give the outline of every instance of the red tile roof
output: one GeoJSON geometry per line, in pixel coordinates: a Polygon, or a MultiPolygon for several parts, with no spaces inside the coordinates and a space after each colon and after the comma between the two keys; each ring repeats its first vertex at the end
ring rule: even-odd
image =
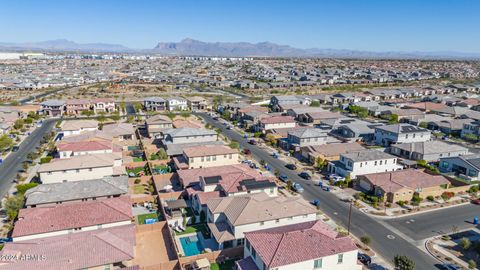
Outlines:
{"type": "Polygon", "coordinates": [[[11,242],[6,244],[0,254],[0,270],[18,270],[31,269],[54,270],[81,269],[87,268],[131,260],[134,256],[135,236],[135,225],[121,226],[52,237],[16,242],[11,242]],[[34,255],[43,256],[44,259],[34,260],[7,260],[4,255],[8,254],[14,254],[18,256],[32,256],[34,255]]]}
{"type": "Polygon", "coordinates": [[[110,141],[106,141],[101,140],[97,141],[93,141],[71,142],[61,142],[57,147],[58,152],[65,151],[79,152],[86,151],[92,151],[109,150],[113,149],[113,143],[110,141]]]}
{"type": "Polygon", "coordinates": [[[107,199],[103,200],[82,202],[56,205],[51,207],[42,207],[21,209],[18,216],[18,220],[15,224],[12,237],[17,237],[71,229],[76,228],[125,221],[132,219],[131,203],[128,196],[122,196],[120,197],[107,199]]]}
{"type": "Polygon", "coordinates": [[[256,251],[268,268],[274,268],[333,255],[356,250],[357,248],[352,239],[347,236],[342,236],[329,228],[326,224],[321,221],[314,221],[251,232],[246,232],[245,237],[256,251]]]}

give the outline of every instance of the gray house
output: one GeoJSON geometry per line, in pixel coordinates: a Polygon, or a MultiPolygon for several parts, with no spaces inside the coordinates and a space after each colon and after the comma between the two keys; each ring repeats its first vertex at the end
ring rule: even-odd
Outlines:
{"type": "Polygon", "coordinates": [[[373,140],[374,136],[375,128],[385,124],[379,123],[372,123],[364,121],[358,121],[353,123],[338,126],[334,133],[336,135],[344,139],[352,141],[369,141],[373,140]]]}
{"type": "Polygon", "coordinates": [[[285,149],[289,150],[292,149],[296,151],[300,151],[300,147],[309,146],[321,145],[326,143],[327,137],[326,133],[319,129],[313,128],[305,128],[303,129],[295,129],[288,132],[286,139],[280,141],[280,146],[285,149]]]}
{"type": "Polygon", "coordinates": [[[479,180],[480,164],[480,155],[476,154],[477,155],[471,155],[452,157],[441,158],[440,160],[439,167],[440,171],[446,173],[450,173],[455,176],[471,181],[479,180]]]}
{"type": "Polygon", "coordinates": [[[391,125],[381,126],[375,128],[375,132],[374,136],[375,142],[378,145],[388,146],[392,144],[399,143],[405,143],[420,142],[429,141],[431,137],[431,131],[426,129],[415,126],[408,124],[395,124],[391,125]]]}
{"type": "Polygon", "coordinates": [[[395,144],[391,146],[390,153],[403,158],[414,160],[424,160],[428,162],[432,162],[437,161],[441,158],[446,157],[454,157],[462,155],[466,155],[469,153],[468,149],[458,145],[453,144],[449,144],[441,141],[427,141],[425,142],[405,143],[399,144],[395,144]]]}

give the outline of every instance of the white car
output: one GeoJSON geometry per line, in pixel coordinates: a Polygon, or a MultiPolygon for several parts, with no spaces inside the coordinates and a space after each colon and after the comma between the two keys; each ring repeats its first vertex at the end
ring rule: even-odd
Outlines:
{"type": "Polygon", "coordinates": [[[329,174],[329,180],[334,181],[332,182],[345,181],[345,178],[335,174],[331,174],[330,176],[329,174]]]}

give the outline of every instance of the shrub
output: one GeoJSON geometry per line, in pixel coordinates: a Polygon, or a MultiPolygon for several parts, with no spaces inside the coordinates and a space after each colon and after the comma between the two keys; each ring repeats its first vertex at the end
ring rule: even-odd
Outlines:
{"type": "Polygon", "coordinates": [[[479,190],[479,185],[473,185],[469,188],[468,193],[477,193],[479,190]]]}
{"type": "Polygon", "coordinates": [[[398,201],[397,204],[402,207],[407,203],[404,201],[398,201]]]}
{"type": "Polygon", "coordinates": [[[35,183],[31,182],[33,183],[19,184],[16,186],[17,192],[18,193],[23,195],[28,190],[32,188],[37,186],[38,184],[39,183],[35,183]]]}
{"type": "Polygon", "coordinates": [[[142,180],[138,178],[134,180],[135,185],[136,184],[139,184],[141,181],[142,180]]]}
{"type": "Polygon", "coordinates": [[[365,235],[366,236],[362,236],[360,239],[360,240],[363,244],[367,246],[371,243],[371,239],[370,237],[365,235]]]}
{"type": "Polygon", "coordinates": [[[454,192],[443,192],[441,196],[442,199],[446,201],[447,201],[453,197],[455,195],[454,192]]]}
{"type": "Polygon", "coordinates": [[[434,200],[434,198],[431,194],[430,196],[427,196],[427,200],[431,202],[435,201],[434,200]]]}
{"type": "Polygon", "coordinates": [[[464,250],[468,250],[471,246],[471,242],[468,238],[464,237],[460,240],[459,244],[464,250]]]}
{"type": "Polygon", "coordinates": [[[420,203],[423,199],[416,193],[415,193],[412,198],[411,201],[413,205],[419,205],[420,203]]]}
{"type": "Polygon", "coordinates": [[[471,269],[477,269],[477,265],[475,261],[472,259],[471,258],[468,262],[468,268],[471,269]]]}
{"type": "Polygon", "coordinates": [[[40,164],[49,163],[52,159],[54,157],[50,156],[47,156],[40,159],[40,164]]]}

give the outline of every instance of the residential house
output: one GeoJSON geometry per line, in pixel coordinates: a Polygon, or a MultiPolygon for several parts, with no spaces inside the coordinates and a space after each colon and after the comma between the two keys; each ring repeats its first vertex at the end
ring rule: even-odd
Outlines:
{"type": "Polygon", "coordinates": [[[463,124],[461,132],[461,137],[465,137],[469,135],[478,136],[476,137],[480,136],[480,121],[476,120],[478,121],[467,121],[467,122],[463,124]]]}
{"type": "Polygon", "coordinates": [[[86,111],[90,111],[90,102],[89,100],[81,99],[70,99],[65,102],[66,114],[71,115],[78,115],[82,114],[82,112],[86,111]]]}
{"type": "Polygon", "coordinates": [[[108,113],[115,112],[116,110],[115,102],[113,99],[109,98],[96,98],[91,101],[92,107],[93,107],[93,111],[97,114],[98,113],[108,113]]]}
{"type": "Polygon", "coordinates": [[[355,179],[359,175],[391,171],[401,170],[403,167],[397,164],[397,157],[376,149],[368,149],[370,150],[365,150],[341,154],[338,161],[329,162],[327,170],[328,172],[342,176],[350,175],[351,179],[355,179]]]}
{"type": "Polygon", "coordinates": [[[441,175],[434,175],[427,173],[422,170],[410,169],[388,172],[383,172],[358,176],[358,185],[365,190],[379,197],[383,198],[385,202],[395,203],[401,201],[410,201],[415,193],[422,198],[424,198],[431,196],[435,197],[443,195],[442,194],[450,184],[450,181],[445,177],[441,175]]]}
{"type": "Polygon", "coordinates": [[[395,143],[405,143],[420,142],[429,141],[431,138],[431,131],[426,129],[415,126],[408,124],[395,124],[391,125],[388,125],[376,127],[374,136],[375,142],[378,145],[388,146],[395,143]]]}
{"type": "Polygon", "coordinates": [[[61,116],[64,114],[65,110],[65,101],[61,100],[47,100],[43,102],[42,101],[41,106],[40,113],[48,116],[55,117],[61,116]]]}
{"type": "Polygon", "coordinates": [[[292,128],[296,127],[296,122],[293,117],[287,116],[272,116],[270,117],[261,119],[258,124],[257,129],[263,132],[266,132],[270,130],[277,129],[292,128]]]}
{"type": "Polygon", "coordinates": [[[166,110],[167,106],[166,105],[166,100],[160,97],[150,97],[145,99],[144,98],[143,105],[145,110],[150,111],[162,111],[166,110]]]}
{"type": "Polygon", "coordinates": [[[121,155],[115,154],[97,154],[95,155],[80,155],[65,159],[54,159],[48,163],[41,164],[38,170],[39,177],[42,183],[46,184],[73,181],[91,180],[101,178],[107,176],[125,175],[125,169],[122,165],[122,160],[121,155]]]}
{"type": "Polygon", "coordinates": [[[208,145],[223,145],[223,142],[217,140],[218,135],[215,131],[207,129],[193,128],[178,128],[174,129],[168,129],[162,132],[163,138],[161,141],[162,146],[166,149],[168,156],[176,156],[183,155],[183,149],[195,146],[208,145]]]}
{"type": "Polygon", "coordinates": [[[219,166],[239,164],[239,154],[238,150],[222,145],[204,145],[202,146],[196,146],[185,148],[183,150],[183,156],[174,157],[175,165],[177,169],[186,169],[203,168],[219,166]]]}
{"type": "Polygon", "coordinates": [[[128,176],[118,176],[116,177],[106,177],[99,179],[69,182],[46,184],[39,185],[26,191],[25,196],[25,205],[27,208],[40,207],[49,207],[58,204],[63,204],[75,202],[94,200],[100,200],[124,195],[128,193],[128,176]]]}
{"type": "Polygon", "coordinates": [[[179,97],[175,97],[177,98],[169,98],[166,100],[167,110],[172,111],[183,111],[188,109],[187,100],[183,98],[179,97]]]}
{"type": "Polygon", "coordinates": [[[440,171],[445,173],[449,173],[457,177],[459,177],[469,181],[473,181],[480,180],[479,176],[480,168],[480,155],[476,154],[469,155],[465,155],[454,157],[446,157],[440,158],[439,167],[440,171]]]}
{"type": "MultiPolygon", "coordinates": [[[[123,267],[131,265],[131,261],[135,256],[134,249],[136,241],[135,230],[135,225],[127,225],[81,232],[57,236],[14,242],[6,243],[4,247],[0,252],[0,256],[6,257],[14,254],[19,257],[30,258],[34,259],[16,260],[2,260],[0,263],[0,270],[13,270],[36,269],[48,270],[71,269],[114,269],[114,267],[123,267]]],[[[33,223],[31,228],[35,228],[35,223],[33,223]]],[[[56,219],[61,218],[64,222],[63,217],[56,217],[56,219]]],[[[74,215],[72,218],[78,220],[74,215]]]]}
{"type": "Polygon", "coordinates": [[[350,143],[342,143],[328,144],[316,146],[309,146],[301,147],[301,154],[304,159],[309,161],[310,163],[314,164],[318,158],[329,161],[339,160],[341,154],[358,151],[365,150],[363,146],[356,142],[352,142],[350,143]]]}
{"type": "Polygon", "coordinates": [[[172,120],[168,117],[164,115],[153,115],[155,116],[148,117],[145,121],[145,126],[147,130],[149,137],[154,138],[161,138],[162,136],[162,131],[173,128],[172,120]]]}
{"type": "Polygon", "coordinates": [[[208,108],[208,104],[206,99],[200,96],[193,96],[191,97],[187,97],[187,102],[188,108],[192,111],[202,111],[207,109],[208,108]]]}
{"type": "Polygon", "coordinates": [[[107,134],[111,136],[121,142],[122,141],[129,141],[134,139],[135,137],[135,130],[132,124],[128,123],[116,123],[112,124],[108,124],[103,126],[102,131],[107,134]]]}
{"type": "Polygon", "coordinates": [[[263,229],[272,228],[316,220],[317,209],[300,197],[270,197],[264,192],[248,195],[217,198],[210,199],[206,202],[207,206],[207,220],[209,228],[220,249],[244,245],[245,237],[244,233],[263,229]]]}
{"type": "Polygon", "coordinates": [[[131,203],[128,196],[121,196],[123,197],[112,198],[96,201],[94,200],[90,201],[66,204],[61,204],[48,207],[28,208],[20,209],[12,234],[13,241],[15,242],[47,237],[63,235],[85,231],[131,224],[132,217],[131,203]]]}
{"type": "Polygon", "coordinates": [[[308,269],[351,270],[361,270],[362,266],[357,259],[358,249],[354,242],[349,236],[341,234],[331,229],[328,225],[321,221],[311,221],[297,224],[284,226],[245,233],[244,259],[237,261],[236,266],[238,270],[271,270],[308,269]]]}
{"type": "Polygon", "coordinates": [[[438,161],[441,157],[454,157],[462,155],[466,155],[469,153],[468,149],[459,145],[454,144],[450,144],[440,141],[433,141],[419,142],[411,143],[407,143],[397,144],[391,145],[390,153],[403,158],[414,160],[424,160],[428,162],[434,162],[438,161]]]}
{"type": "Polygon", "coordinates": [[[326,144],[327,138],[326,133],[319,129],[313,128],[302,128],[300,129],[295,129],[288,131],[286,139],[280,141],[280,146],[285,149],[288,150],[292,149],[296,152],[300,151],[300,147],[308,146],[321,145],[326,144]]]}
{"type": "Polygon", "coordinates": [[[77,135],[85,131],[94,131],[98,129],[98,121],[94,120],[69,120],[67,121],[63,121],[62,125],[61,126],[61,132],[66,138],[66,136],[77,135]]]}
{"type": "Polygon", "coordinates": [[[71,142],[60,142],[56,147],[59,159],[70,158],[76,156],[85,155],[106,154],[110,154],[114,152],[119,153],[123,152],[121,146],[115,145],[111,141],[105,140],[97,140],[93,141],[71,142]]]}
{"type": "Polygon", "coordinates": [[[373,140],[374,136],[375,128],[384,125],[383,123],[373,123],[365,121],[357,120],[348,123],[337,125],[336,129],[332,131],[333,135],[339,138],[350,141],[361,141],[368,142],[373,140]]]}

